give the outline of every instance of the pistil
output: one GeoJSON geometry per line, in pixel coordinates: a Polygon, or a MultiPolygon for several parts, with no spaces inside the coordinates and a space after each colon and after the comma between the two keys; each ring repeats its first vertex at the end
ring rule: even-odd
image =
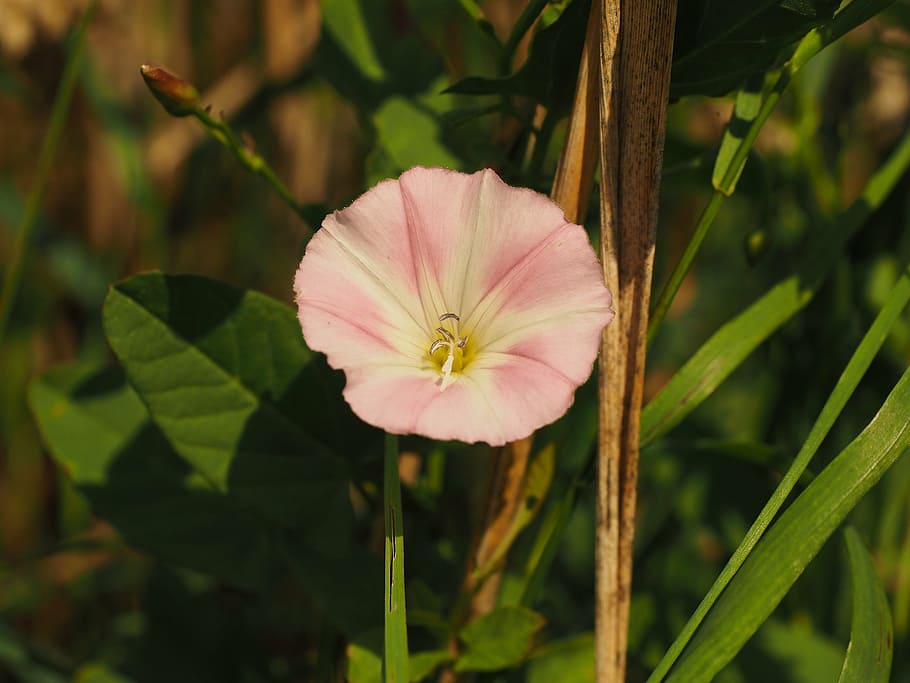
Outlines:
{"type": "Polygon", "coordinates": [[[432,358],[436,352],[443,348],[447,349],[447,356],[440,369],[442,375],[439,384],[441,393],[455,381],[457,375],[453,374],[455,362],[456,350],[463,351],[468,340],[468,336],[460,337],[458,327],[461,318],[455,313],[448,312],[439,316],[439,322],[444,323],[448,322],[452,327],[451,331],[442,325],[434,330],[439,336],[429,347],[429,354],[432,358]]]}

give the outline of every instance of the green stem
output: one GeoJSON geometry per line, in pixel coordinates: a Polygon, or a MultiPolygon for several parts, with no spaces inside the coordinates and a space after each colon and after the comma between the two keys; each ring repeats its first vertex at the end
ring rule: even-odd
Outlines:
{"type": "Polygon", "coordinates": [[[651,343],[695,257],[726,196],[732,194],[737,178],[760,131],[776,105],[796,70],[806,59],[801,51],[799,62],[793,60],[784,66],[778,79],[770,93],[764,99],[757,115],[753,120],[747,133],[740,141],[718,187],[703,211],[691,238],[683,254],[661,292],[651,314],[648,329],[648,343],[651,343]]]}
{"type": "Polygon", "coordinates": [[[269,184],[282,200],[286,204],[302,219],[310,225],[315,226],[319,224],[324,213],[321,208],[298,202],[290,191],[264,159],[247,145],[242,142],[231,128],[223,119],[214,117],[205,109],[198,107],[194,109],[193,114],[211,133],[221,144],[231,151],[243,167],[262,178],[269,184]]]}
{"type": "Polygon", "coordinates": [[[404,545],[400,482],[398,466],[398,439],[396,435],[386,434],[384,460],[385,567],[384,634],[384,644],[382,664],[384,683],[407,683],[409,678],[404,575],[404,545]]]}
{"type": "Polygon", "coordinates": [[[743,564],[785,502],[862,378],[887,337],[892,325],[910,301],[910,266],[908,266],[892,289],[884,305],[855,351],[822,409],[805,442],[778,486],[716,581],[648,680],[648,683],[656,683],[664,678],[720,595],[743,564]]]}
{"type": "Polygon", "coordinates": [[[662,289],[649,320],[647,339],[648,344],[652,343],[653,339],[671,304],[683,280],[688,272],[702,242],[714,220],[725,197],[720,191],[715,191],[700,215],[698,222],[680,260],[676,265],[668,280],[662,289]]]}
{"type": "Polygon", "coordinates": [[[20,285],[22,270],[31,236],[38,217],[52,166],[61,137],[78,74],[85,43],[85,34],[95,8],[95,0],[90,0],[73,35],[71,48],[54,101],[48,127],[39,152],[35,183],[28,197],[23,217],[16,235],[9,264],[6,271],[0,296],[0,342],[4,337],[11,313],[20,285]]]}

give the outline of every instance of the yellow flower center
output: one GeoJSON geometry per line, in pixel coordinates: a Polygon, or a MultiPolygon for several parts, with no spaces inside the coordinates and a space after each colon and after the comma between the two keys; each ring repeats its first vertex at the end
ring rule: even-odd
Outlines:
{"type": "Polygon", "coordinates": [[[468,345],[469,335],[461,336],[459,332],[460,317],[456,313],[447,312],[439,316],[439,321],[441,325],[434,330],[437,336],[430,346],[428,352],[430,357],[440,370],[441,376],[439,383],[440,391],[443,391],[455,381],[457,374],[461,372],[467,363],[469,354],[468,345]]]}

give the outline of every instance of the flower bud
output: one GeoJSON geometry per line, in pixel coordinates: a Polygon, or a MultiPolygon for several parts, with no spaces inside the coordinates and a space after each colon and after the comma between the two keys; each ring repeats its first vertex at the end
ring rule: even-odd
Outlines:
{"type": "Polygon", "coordinates": [[[187,116],[193,113],[199,104],[199,93],[193,85],[176,76],[161,66],[145,64],[139,68],[142,76],[151,92],[170,114],[177,117],[187,116]]]}

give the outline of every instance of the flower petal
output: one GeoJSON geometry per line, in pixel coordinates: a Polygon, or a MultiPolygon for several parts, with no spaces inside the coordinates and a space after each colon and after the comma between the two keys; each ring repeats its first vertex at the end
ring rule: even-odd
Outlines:
{"type": "Polygon", "coordinates": [[[441,312],[453,312],[465,317],[477,304],[509,271],[554,232],[566,224],[566,219],[557,205],[545,196],[527,189],[508,186],[489,168],[469,175],[443,169],[418,167],[408,171],[400,177],[401,190],[411,232],[411,240],[416,260],[420,262],[422,275],[426,277],[425,289],[439,289],[441,312]]]}
{"type": "Polygon", "coordinates": [[[496,446],[528,436],[537,428],[561,417],[571,404],[577,384],[550,367],[533,359],[491,354],[469,373],[460,375],[445,391],[439,391],[439,375],[404,366],[363,366],[347,370],[344,396],[356,414],[369,423],[379,425],[388,431],[401,434],[416,433],[435,439],[486,443],[496,446]]]}
{"type": "Polygon", "coordinates": [[[435,439],[472,442],[481,441],[496,445],[504,444],[509,438],[497,419],[491,419],[490,405],[478,387],[461,376],[443,392],[439,390],[440,375],[405,367],[366,366],[346,371],[347,382],[344,391],[344,396],[356,414],[369,423],[383,427],[387,431],[401,434],[416,433],[435,439]]]}
{"type": "Polygon", "coordinates": [[[612,320],[611,296],[602,283],[601,269],[582,227],[565,222],[559,229],[550,234],[538,248],[513,267],[475,309],[465,322],[465,329],[473,329],[481,344],[476,353],[481,356],[487,352],[504,353],[520,358],[534,359],[549,366],[578,385],[586,380],[596,357],[603,327],[612,320]]]}
{"type": "Polygon", "coordinates": [[[375,187],[344,210],[327,216],[322,227],[312,238],[296,275],[294,285],[299,317],[304,335],[311,348],[325,352],[333,366],[342,368],[364,362],[391,361],[397,356],[413,363],[425,356],[426,323],[420,305],[403,207],[396,181],[388,181],[375,187]]]}

